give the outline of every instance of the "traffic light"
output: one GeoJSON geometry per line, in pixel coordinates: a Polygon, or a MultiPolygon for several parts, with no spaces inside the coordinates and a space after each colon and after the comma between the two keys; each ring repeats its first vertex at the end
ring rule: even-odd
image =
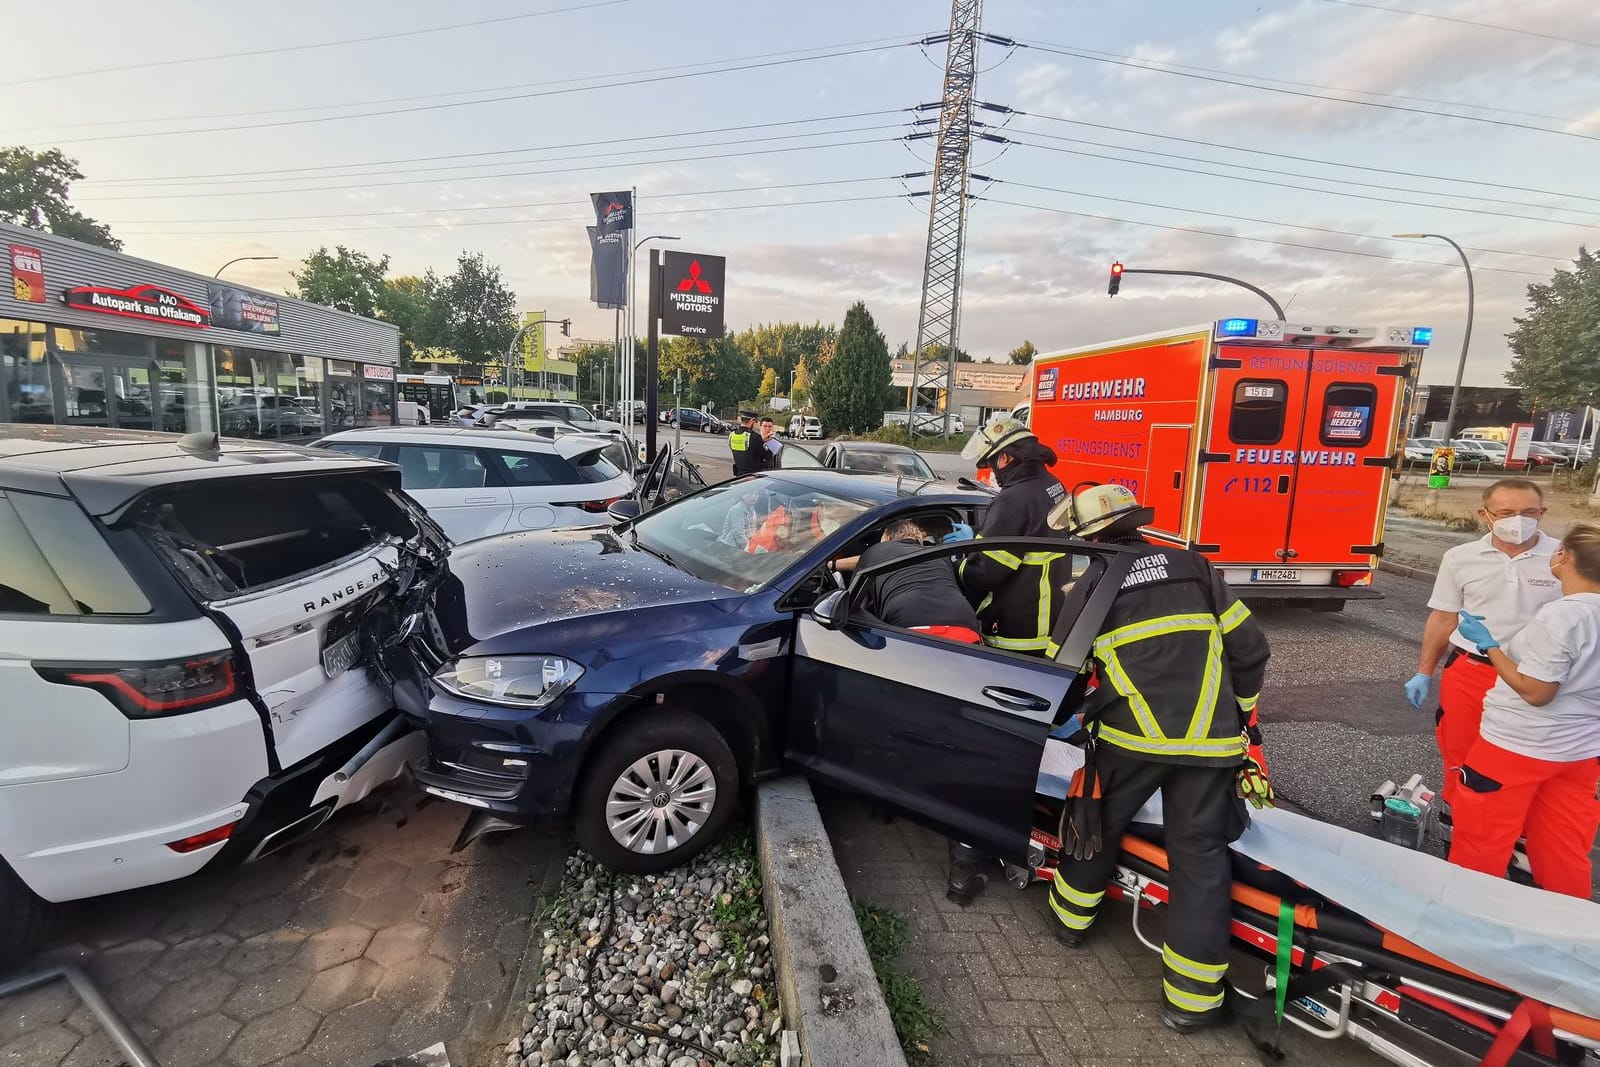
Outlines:
{"type": "Polygon", "coordinates": [[[571,321],[569,317],[568,319],[563,319],[560,323],[562,335],[570,337],[570,327],[571,321]]]}
{"type": "Polygon", "coordinates": [[[1123,264],[1118,260],[1111,265],[1108,287],[1108,296],[1114,296],[1118,293],[1124,270],[1123,264]]]}

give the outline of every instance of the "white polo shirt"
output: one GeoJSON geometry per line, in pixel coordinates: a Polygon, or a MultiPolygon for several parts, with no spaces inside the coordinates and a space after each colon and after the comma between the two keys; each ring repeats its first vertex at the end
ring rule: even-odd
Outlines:
{"type": "MultiPolygon", "coordinates": [[[[1483,617],[1489,632],[1502,644],[1522,630],[1541,607],[1562,597],[1560,583],[1549,571],[1549,559],[1560,546],[1559,540],[1542,532],[1533,546],[1513,558],[1493,546],[1491,535],[1451,548],[1443,556],[1428,607],[1435,610],[1453,612],[1464,610],[1483,617]]],[[[1454,630],[1450,642],[1463,651],[1476,653],[1476,647],[1454,630]]]]}
{"type": "Polygon", "coordinates": [[[1504,680],[1498,680],[1486,696],[1480,734],[1487,741],[1509,751],[1539,759],[1563,762],[1581,761],[1600,756],[1600,593],[1573,593],[1541,608],[1527,626],[1503,646],[1524,676],[1560,684],[1556,696],[1543,707],[1534,707],[1519,697],[1504,680]]]}

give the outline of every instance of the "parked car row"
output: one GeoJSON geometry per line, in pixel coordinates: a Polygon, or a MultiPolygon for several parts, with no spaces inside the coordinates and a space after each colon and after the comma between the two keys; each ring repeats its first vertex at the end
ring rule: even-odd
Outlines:
{"type": "MultiPolygon", "coordinates": [[[[1454,449],[1457,468],[1464,464],[1475,464],[1505,467],[1507,462],[1507,445],[1503,442],[1481,439],[1459,438],[1450,440],[1449,447],[1454,449]]],[[[1575,457],[1583,464],[1592,460],[1592,451],[1572,443],[1532,442],[1529,447],[1527,462],[1532,469],[1548,468],[1560,465],[1572,465],[1575,457]]],[[[1442,440],[1430,438],[1415,438],[1407,441],[1404,447],[1404,462],[1409,465],[1425,465],[1431,462],[1434,450],[1444,445],[1442,440]]]]}

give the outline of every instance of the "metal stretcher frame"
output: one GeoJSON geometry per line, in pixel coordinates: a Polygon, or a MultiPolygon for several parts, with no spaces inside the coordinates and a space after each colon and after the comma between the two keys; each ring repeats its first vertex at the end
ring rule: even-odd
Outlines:
{"type": "MultiPolygon", "coordinates": [[[[1292,904],[1294,934],[1288,958],[1296,974],[1315,973],[1329,967],[1342,968],[1324,990],[1292,997],[1282,1019],[1315,1038],[1330,1040],[1349,1037],[1401,1067],[1439,1067],[1440,1062],[1399,1043],[1372,1024],[1380,1021],[1426,1043],[1475,1057],[1483,1057],[1524,1001],[1517,992],[1483,979],[1377,927],[1321,915],[1315,905],[1292,904]],[[1387,982],[1367,975],[1369,969],[1394,978],[1387,982]],[[1358,1007],[1372,1018],[1357,1018],[1358,1007]]],[[[1106,895],[1132,903],[1130,926],[1140,942],[1157,954],[1163,949],[1143,930],[1143,913],[1168,903],[1167,852],[1157,844],[1128,834],[1106,895]]],[[[1230,932],[1234,941],[1271,959],[1279,952],[1276,918],[1284,902],[1279,896],[1235,880],[1232,891],[1234,906],[1230,932]]],[[[1549,1007],[1550,1037],[1575,1048],[1600,1055],[1600,1020],[1549,1007]]],[[[1523,1047],[1511,1054],[1508,1062],[1519,1067],[1547,1067],[1564,1061],[1523,1047]]],[[[1262,998],[1229,981],[1235,994],[1251,1002],[1262,998]]],[[[1265,996],[1274,993],[1275,976],[1268,970],[1265,996]]],[[[1042,865],[1035,874],[1049,879],[1054,870],[1042,865]]],[[[1055,841],[1047,841],[1046,852],[1053,857],[1055,841]]]]}
{"type": "Polygon", "coordinates": [[[81,969],[72,964],[35,970],[0,981],[0,1000],[58,980],[65,981],[100,1023],[107,1035],[133,1067],[160,1067],[159,1063],[144,1043],[81,969]]]}

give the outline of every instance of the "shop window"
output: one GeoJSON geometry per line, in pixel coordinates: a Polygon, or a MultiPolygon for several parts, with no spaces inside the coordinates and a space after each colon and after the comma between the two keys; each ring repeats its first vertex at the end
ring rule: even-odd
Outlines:
{"type": "Polygon", "coordinates": [[[1325,446],[1351,448],[1359,448],[1369,444],[1373,434],[1373,424],[1377,398],[1377,388],[1369,383],[1332,383],[1325,391],[1320,423],[1319,440],[1325,446]]]}
{"type": "Polygon", "coordinates": [[[358,368],[353,362],[329,359],[326,363],[326,380],[325,384],[328,400],[328,424],[333,431],[369,425],[363,416],[358,368]]]}
{"type": "Polygon", "coordinates": [[[0,420],[23,423],[53,423],[55,419],[55,404],[46,341],[48,328],[43,324],[0,318],[0,420]]]}
{"type": "Polygon", "coordinates": [[[360,425],[371,426],[385,426],[394,424],[393,383],[377,381],[363,381],[361,390],[360,425]]]}
{"type": "Polygon", "coordinates": [[[52,328],[54,347],[57,352],[81,354],[99,354],[132,358],[150,358],[150,338],[119,331],[75,328],[57,326],[52,328]]]}
{"type": "Polygon", "coordinates": [[[1280,380],[1243,380],[1234,386],[1228,433],[1232,443],[1243,445],[1273,445],[1282,440],[1286,421],[1288,389],[1286,383],[1280,380]]]}
{"type": "Polygon", "coordinates": [[[179,433],[198,432],[216,428],[211,386],[212,379],[210,355],[206,346],[200,343],[169,340],[156,340],[155,351],[159,374],[159,398],[156,428],[179,433]]]}

